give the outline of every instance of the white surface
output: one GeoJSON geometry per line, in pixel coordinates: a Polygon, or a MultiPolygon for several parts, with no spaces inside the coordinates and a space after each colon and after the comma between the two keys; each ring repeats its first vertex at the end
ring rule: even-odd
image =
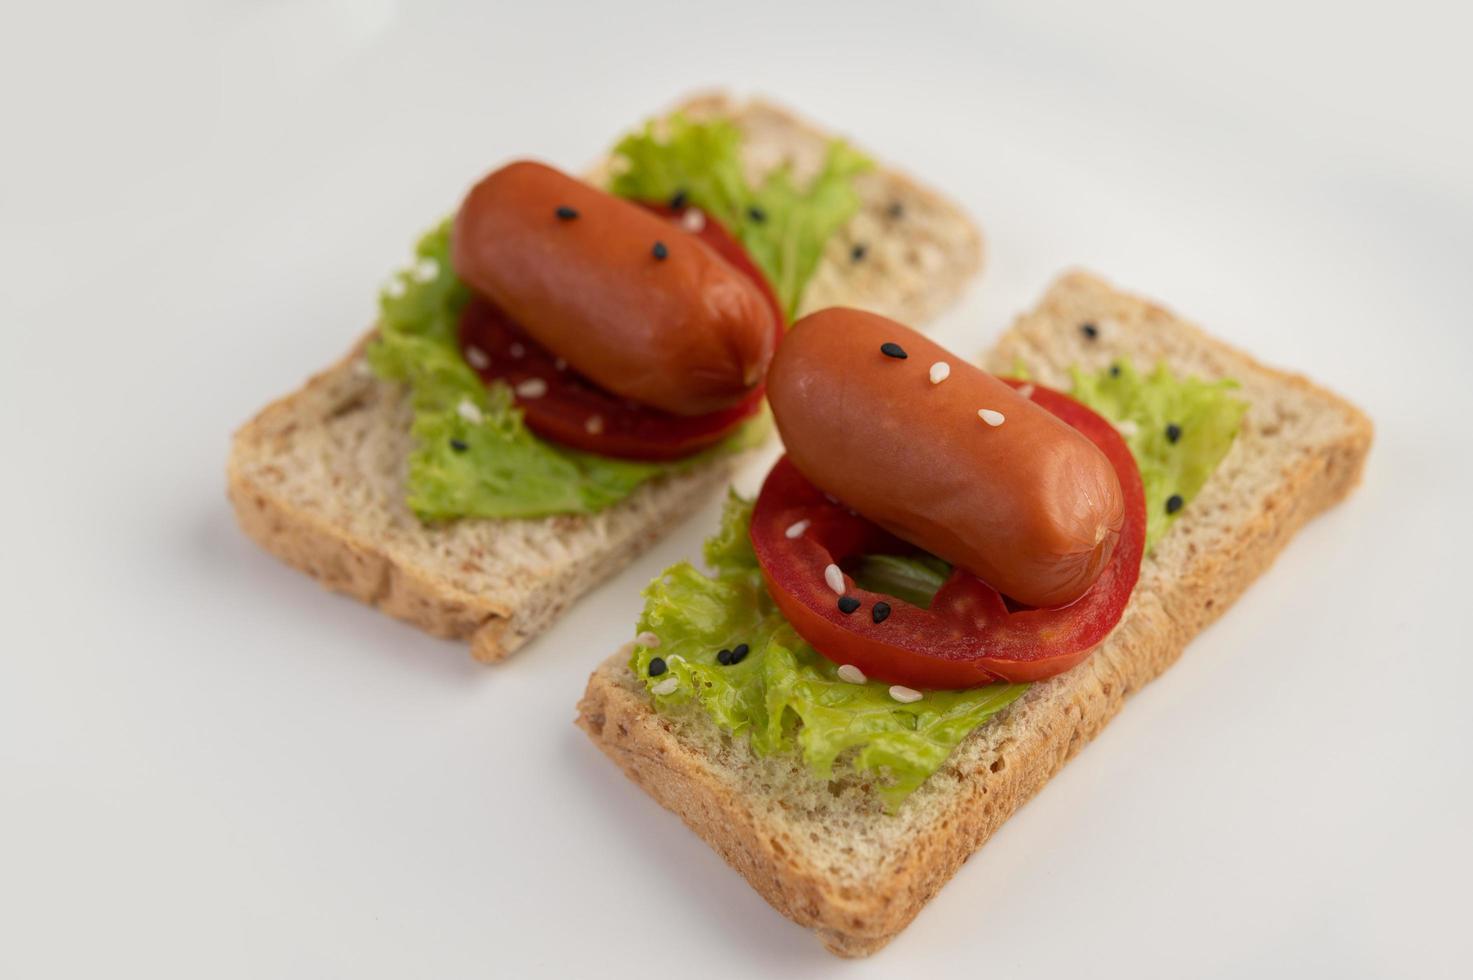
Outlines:
{"type": "Polygon", "coordinates": [[[1472,649],[1467,626],[1473,154],[1467,122],[1467,27],[1427,3],[1394,4],[1377,13],[1250,2],[1191,16],[1169,3],[979,13],[960,3],[923,16],[890,4],[608,4],[592,15],[533,5],[379,3],[100,4],[5,11],[0,29],[0,292],[4,537],[0,549],[0,976],[23,977],[753,976],[1436,976],[1467,970],[1472,649]],[[714,506],[580,604],[542,640],[497,670],[321,589],[256,550],[235,528],[223,497],[223,462],[231,429],[347,346],[369,319],[376,285],[473,178],[509,155],[535,154],[575,168],[620,130],[693,86],[716,82],[774,93],[962,199],[984,226],[991,247],[985,279],[937,331],[963,355],[978,351],[1064,267],[1079,263],[1164,301],[1267,360],[1300,368],[1366,406],[1380,427],[1365,484],[1349,503],[1308,528],[1250,593],[977,855],[900,939],[874,960],[845,965],[776,914],[701,842],[619,775],[570,723],[588,669],[631,633],[641,585],[666,563],[695,553],[714,506]]]}

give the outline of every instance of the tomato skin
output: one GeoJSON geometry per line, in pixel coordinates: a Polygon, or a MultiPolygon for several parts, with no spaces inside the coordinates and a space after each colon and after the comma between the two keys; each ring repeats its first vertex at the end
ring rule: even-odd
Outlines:
{"type": "MultiPolygon", "coordinates": [[[[532,339],[503,311],[483,297],[474,296],[461,314],[459,342],[467,361],[485,382],[503,381],[510,386],[527,425],[535,434],[562,445],[610,457],[650,461],[667,461],[685,457],[716,444],[760,410],[765,390],[760,382],[741,402],[721,410],[697,416],[677,415],[616,396],[578,374],[552,352],[532,339]],[[529,381],[546,387],[542,394],[532,394],[523,386],[529,381]]],[[[707,217],[697,235],[725,261],[756,284],[773,311],[777,343],[785,334],[779,306],[772,289],[738,242],[715,221],[707,217]]],[[[687,212],[658,204],[640,205],[677,224],[687,212]]]]}
{"type": "Polygon", "coordinates": [[[1119,477],[1128,515],[1115,553],[1094,587],[1075,603],[1056,609],[1010,609],[1005,598],[965,569],[956,568],[927,609],[861,589],[846,574],[844,594],[860,600],[860,608],[847,615],[838,608],[838,597],[825,582],[824,567],[865,553],[915,551],[875,525],[825,497],[783,457],[768,476],[754,508],[750,536],[770,594],[794,629],[828,660],[859,667],[870,678],[918,688],[955,689],[1002,681],[1027,682],[1054,676],[1081,662],[1107,637],[1121,617],[1139,575],[1145,535],[1144,495],[1138,468],[1126,444],[1110,423],[1061,393],[1035,385],[1033,400],[1085,434],[1108,456],[1119,477]],[[882,623],[873,622],[873,607],[882,600],[892,609],[882,623]],[[801,519],[811,521],[804,534],[788,539],[786,530],[801,519]]]}

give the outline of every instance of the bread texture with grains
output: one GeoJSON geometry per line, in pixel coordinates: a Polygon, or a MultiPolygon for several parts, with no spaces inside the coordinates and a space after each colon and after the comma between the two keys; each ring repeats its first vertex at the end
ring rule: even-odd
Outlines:
{"type": "Polygon", "coordinates": [[[1238,381],[1248,410],[1235,444],[1201,492],[1144,561],[1138,585],[1116,630],[1085,662],[1058,676],[1035,684],[1015,703],[968,735],[943,766],[894,813],[885,812],[875,794],[856,782],[817,783],[793,754],[758,757],[697,713],[658,715],[622,650],[594,671],[579,707],[578,724],[625,773],[711,845],[778,911],[814,931],[832,952],[849,957],[871,954],[895,937],[978,847],[1110,721],[1129,696],[1170,667],[1197,633],[1224,613],[1309,519],[1344,498],[1359,480],[1372,438],[1372,424],[1356,407],[1300,376],[1266,367],[1152,303],[1123,293],[1091,275],[1073,272],[1055,283],[1035,310],[1021,317],[983,360],[988,370],[1009,375],[1021,363],[1039,383],[1069,391],[1071,366],[1098,370],[1123,357],[1145,366],[1164,361],[1175,373],[1238,381]]]}
{"type": "MultiPolygon", "coordinates": [[[[302,388],[268,406],[236,433],[228,461],[228,494],[242,528],[262,547],[332,590],[351,596],[435,635],[468,641],[477,660],[499,662],[547,627],[571,602],[625,565],[725,484],[738,460],[731,456],[646,483],[626,500],[599,513],[512,520],[467,519],[432,525],[421,522],[403,502],[412,413],[404,387],[375,378],[362,357],[371,332],[336,364],[311,378],[302,388]]],[[[981,264],[981,240],[976,228],[955,204],[893,170],[880,166],[856,179],[862,209],[833,238],[803,298],[804,311],[837,304],[865,306],[914,323],[924,322],[955,301],[981,264]]],[[[779,106],[712,93],[691,99],[672,109],[694,119],[727,117],[743,131],[743,162],[754,179],[775,166],[789,163],[800,178],[818,169],[832,136],[779,106]]],[[[605,159],[587,174],[594,182],[607,179],[613,163],[605,159]]]]}

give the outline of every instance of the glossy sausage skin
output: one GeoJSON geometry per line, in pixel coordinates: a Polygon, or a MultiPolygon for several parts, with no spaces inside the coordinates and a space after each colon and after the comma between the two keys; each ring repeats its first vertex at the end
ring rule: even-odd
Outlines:
{"type": "Polygon", "coordinates": [[[510,315],[522,329],[607,391],[678,415],[701,415],[739,403],[761,379],[772,355],[776,327],[771,310],[758,287],[697,238],[645,210],[539,163],[515,162],[488,175],[469,192],[454,222],[452,260],[458,277],[510,315]],[[577,217],[559,217],[559,208],[571,208],[577,217]],[[655,256],[657,243],[664,245],[665,258],[655,256]]]}
{"type": "Polygon", "coordinates": [[[1108,459],[1089,440],[1006,385],[914,331],[882,316],[849,309],[829,308],[800,319],[792,328],[770,366],[767,394],[787,452],[800,472],[817,486],[897,536],[970,571],[1007,596],[1029,606],[1061,606],[1078,599],[1095,582],[1111,556],[1126,515],[1119,481],[1108,459]],[[929,368],[940,360],[950,365],[950,377],[933,385],[929,368]],[[909,356],[900,360],[880,352],[882,343],[898,343],[909,356]],[[1003,424],[993,427],[979,417],[979,408],[1003,413],[1003,424]]]}

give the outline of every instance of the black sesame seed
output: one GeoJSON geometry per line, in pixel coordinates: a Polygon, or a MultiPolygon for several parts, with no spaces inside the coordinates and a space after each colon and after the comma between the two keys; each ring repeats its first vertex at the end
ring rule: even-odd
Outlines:
{"type": "Polygon", "coordinates": [[[1081,331],[1087,339],[1093,340],[1097,338],[1099,333],[1098,328],[1094,323],[1086,322],[1080,326],[1081,331]]]}
{"type": "Polygon", "coordinates": [[[559,206],[555,212],[557,218],[564,221],[574,220],[579,216],[579,212],[574,208],[567,206],[559,206]]]}
{"type": "Polygon", "coordinates": [[[732,661],[732,650],[723,648],[718,653],[716,658],[718,663],[722,665],[729,665],[732,661]]]}
{"type": "Polygon", "coordinates": [[[687,199],[687,195],[685,190],[679,190],[669,199],[669,206],[673,209],[680,210],[685,207],[687,199]]]}
{"type": "Polygon", "coordinates": [[[467,451],[469,447],[468,443],[458,438],[452,438],[449,443],[451,447],[455,452],[460,453],[467,451]]]}
{"type": "Polygon", "coordinates": [[[886,356],[898,359],[905,359],[909,356],[904,349],[898,344],[893,342],[886,342],[881,345],[880,350],[886,356]]]}
{"type": "Polygon", "coordinates": [[[655,259],[664,261],[668,256],[668,247],[662,242],[657,240],[652,249],[652,254],[655,259]]]}
{"type": "Polygon", "coordinates": [[[1167,514],[1173,514],[1181,509],[1185,503],[1180,494],[1173,494],[1166,500],[1165,509],[1167,514]]]}
{"type": "Polygon", "coordinates": [[[860,600],[851,596],[845,595],[839,597],[837,603],[839,610],[847,615],[856,611],[860,605],[860,600]]]}
{"type": "Polygon", "coordinates": [[[657,656],[651,659],[648,666],[648,676],[655,677],[663,674],[668,670],[666,662],[663,658],[657,656]]]}
{"type": "Polygon", "coordinates": [[[876,603],[872,608],[872,619],[874,623],[878,624],[887,619],[891,612],[891,606],[887,603],[882,601],[876,603]]]}
{"type": "Polygon", "coordinates": [[[730,662],[733,666],[743,661],[750,652],[749,644],[743,643],[737,645],[731,652],[730,662]]]}
{"type": "Polygon", "coordinates": [[[859,243],[853,246],[851,250],[851,260],[855,262],[863,261],[867,252],[867,244],[859,243]]]}
{"type": "Polygon", "coordinates": [[[765,212],[761,207],[753,206],[748,208],[748,215],[751,220],[757,223],[764,223],[767,217],[765,212]]]}
{"type": "Polygon", "coordinates": [[[1121,368],[1119,364],[1112,364],[1109,369],[1110,377],[1117,378],[1121,375],[1121,368]]]}
{"type": "Polygon", "coordinates": [[[1169,423],[1166,427],[1165,432],[1165,436],[1168,441],[1173,444],[1179,441],[1182,434],[1182,430],[1179,424],[1173,423],[1169,423]]]}
{"type": "Polygon", "coordinates": [[[898,219],[902,217],[904,213],[904,205],[899,201],[894,201],[889,205],[888,212],[889,217],[893,219],[898,219]]]}

